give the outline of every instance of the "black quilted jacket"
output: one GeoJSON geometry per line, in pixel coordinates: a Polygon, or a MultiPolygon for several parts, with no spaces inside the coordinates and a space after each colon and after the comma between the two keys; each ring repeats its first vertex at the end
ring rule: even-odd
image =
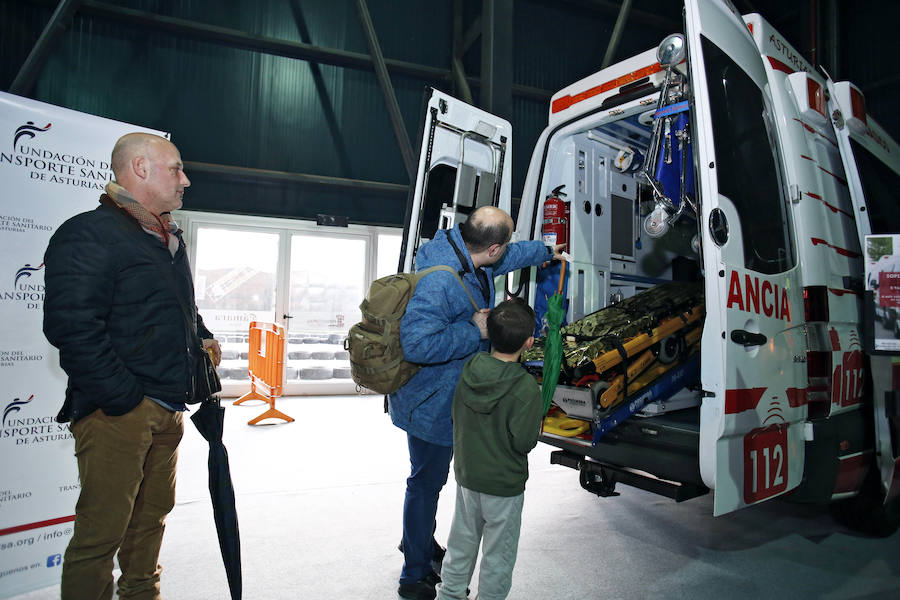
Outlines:
{"type": "Polygon", "coordinates": [[[179,236],[180,246],[174,258],[162,242],[144,232],[134,220],[104,198],[96,210],[77,215],[61,225],[51,238],[45,254],[45,292],[43,329],[48,341],[59,349],[60,364],[69,377],[65,403],[58,418],[62,422],[75,421],[99,408],[110,417],[125,414],[137,405],[145,395],[176,404],[183,403],[190,398],[196,350],[179,304],[169,283],[138,236],[146,236],[154,241],[154,251],[172,272],[187,305],[193,308],[200,338],[212,338],[195,309],[193,285],[184,243],[179,236]]]}

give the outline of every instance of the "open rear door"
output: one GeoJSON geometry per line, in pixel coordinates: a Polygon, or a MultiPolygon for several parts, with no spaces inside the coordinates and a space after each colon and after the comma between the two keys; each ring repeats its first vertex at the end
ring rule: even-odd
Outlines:
{"type": "Polygon", "coordinates": [[[509,122],[432,88],[428,88],[416,181],[408,203],[399,269],[408,272],[412,270],[416,252],[420,244],[432,238],[437,229],[450,229],[458,222],[463,222],[475,208],[491,204],[510,212],[511,160],[512,136],[509,122]]]}
{"type": "Polygon", "coordinates": [[[876,443],[876,456],[883,486],[888,500],[900,495],[900,415],[896,414],[896,399],[900,392],[900,307],[900,205],[897,200],[897,191],[900,187],[900,147],[866,112],[864,96],[858,88],[849,82],[835,83],[828,79],[827,107],[833,123],[850,193],[859,241],[866,261],[864,307],[867,351],[871,352],[870,365],[873,380],[874,424],[876,443]]]}
{"type": "Polygon", "coordinates": [[[706,285],[706,318],[702,340],[701,375],[704,391],[701,413],[700,467],[703,480],[714,492],[714,515],[720,515],[785,493],[800,484],[803,475],[806,369],[800,357],[805,357],[803,299],[789,207],[764,66],[747,28],[729,3],[711,0],[686,0],[686,31],[691,87],[695,161],[700,191],[702,251],[706,285]]]}

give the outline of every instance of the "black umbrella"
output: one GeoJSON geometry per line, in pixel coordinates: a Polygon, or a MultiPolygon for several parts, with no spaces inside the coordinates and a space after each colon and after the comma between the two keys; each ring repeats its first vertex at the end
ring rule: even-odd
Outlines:
{"type": "Polygon", "coordinates": [[[210,445],[208,461],[209,475],[209,486],[219,543],[232,600],[240,600],[242,595],[242,580],[239,532],[234,492],[231,478],[227,451],[222,441],[225,408],[221,407],[217,397],[213,397],[202,403],[200,407],[191,417],[197,429],[210,445]]]}

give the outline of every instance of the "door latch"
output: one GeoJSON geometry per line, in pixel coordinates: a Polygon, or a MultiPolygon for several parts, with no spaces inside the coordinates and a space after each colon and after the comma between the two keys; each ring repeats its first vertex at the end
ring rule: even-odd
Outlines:
{"type": "Polygon", "coordinates": [[[754,333],[744,330],[739,329],[731,331],[731,340],[746,347],[763,345],[768,341],[766,335],[759,333],[754,333]]]}

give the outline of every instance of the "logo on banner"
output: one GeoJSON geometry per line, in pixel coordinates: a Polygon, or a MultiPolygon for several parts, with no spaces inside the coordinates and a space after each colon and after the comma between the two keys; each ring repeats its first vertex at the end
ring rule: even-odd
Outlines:
{"type": "Polygon", "coordinates": [[[0,440],[14,440],[14,446],[35,446],[58,441],[72,439],[73,437],[66,425],[57,423],[54,415],[33,415],[28,413],[33,412],[33,394],[26,400],[16,398],[7,404],[2,415],[2,427],[0,427],[0,440]]]}
{"type": "Polygon", "coordinates": [[[62,565],[62,554],[56,554],[48,556],[46,566],[50,568],[62,565]]]}
{"type": "MultiPolygon", "coordinates": [[[[34,267],[29,263],[27,263],[15,271],[12,290],[0,291],[0,302],[8,302],[19,305],[26,310],[40,310],[43,304],[45,289],[44,283],[37,275],[44,269],[44,263],[34,267]]],[[[2,354],[0,354],[0,360],[2,360],[2,354]]]]}
{"type": "Polygon", "coordinates": [[[32,394],[28,399],[23,401],[17,398],[8,404],[4,410],[2,418],[2,427],[5,427],[6,425],[7,418],[10,414],[15,413],[20,411],[22,406],[26,405],[31,402],[34,397],[32,394]]]}
{"type": "Polygon", "coordinates": [[[45,265],[42,263],[36,267],[32,267],[31,265],[26,263],[23,267],[19,269],[16,273],[14,281],[14,286],[18,286],[19,280],[24,277],[31,277],[32,273],[40,271],[45,265]]]}
{"type": "MultiPolygon", "coordinates": [[[[13,144],[12,153],[0,152],[0,167],[7,165],[20,168],[27,172],[27,178],[34,181],[102,191],[113,176],[108,161],[82,155],[69,153],[54,147],[53,135],[43,135],[51,129],[50,122],[44,127],[38,127],[31,120],[16,128],[12,136],[13,144]]],[[[0,217],[0,230],[3,223],[8,217],[0,217]]]]}
{"type": "Polygon", "coordinates": [[[16,147],[18,144],[19,139],[23,137],[34,138],[37,133],[45,132],[51,128],[51,124],[49,123],[44,127],[42,128],[35,126],[33,121],[28,121],[26,124],[21,126],[16,129],[13,141],[13,150],[15,151],[16,147]]]}

